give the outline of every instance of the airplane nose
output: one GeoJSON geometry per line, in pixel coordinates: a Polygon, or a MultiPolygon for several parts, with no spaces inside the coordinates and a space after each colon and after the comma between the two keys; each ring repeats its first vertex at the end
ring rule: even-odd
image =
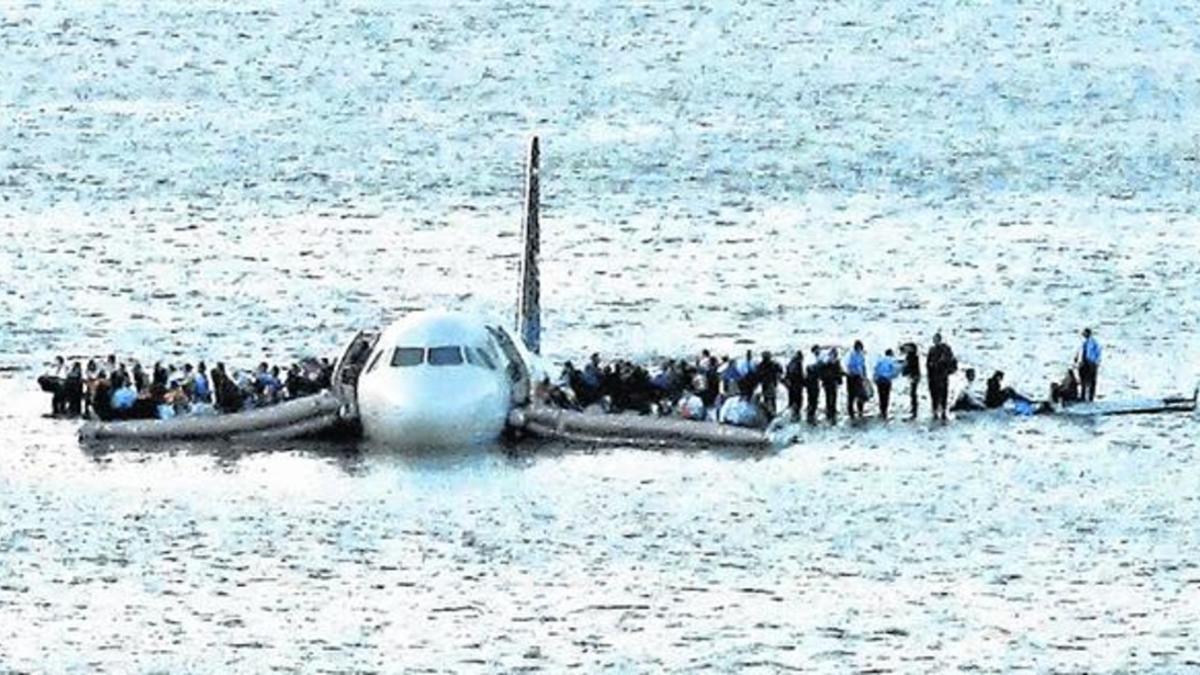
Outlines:
{"type": "Polygon", "coordinates": [[[502,432],[507,415],[507,399],[489,387],[465,387],[450,391],[424,389],[396,390],[374,393],[365,401],[359,401],[364,433],[373,440],[396,446],[415,447],[471,445],[496,440],[502,432]]]}

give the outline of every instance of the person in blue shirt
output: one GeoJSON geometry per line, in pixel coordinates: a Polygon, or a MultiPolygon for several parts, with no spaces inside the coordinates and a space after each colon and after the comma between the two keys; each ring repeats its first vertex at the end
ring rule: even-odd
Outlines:
{"type": "Polygon", "coordinates": [[[1079,373],[1080,387],[1080,400],[1089,401],[1094,401],[1098,371],[1101,359],[1101,346],[1093,336],[1090,328],[1086,328],[1081,332],[1084,340],[1076,359],[1079,373]]]}
{"type": "Polygon", "coordinates": [[[254,385],[263,403],[268,404],[275,402],[279,391],[283,388],[279,376],[278,369],[271,370],[266,362],[259,363],[259,367],[254,379],[254,385]]]}
{"type": "Polygon", "coordinates": [[[889,415],[890,396],[893,380],[900,375],[900,366],[895,358],[893,349],[887,349],[884,355],[876,361],[873,374],[873,378],[878,394],[881,419],[887,420],[889,415]]]}
{"type": "Polygon", "coordinates": [[[126,414],[133,409],[134,405],[137,401],[137,392],[130,381],[124,376],[118,374],[114,379],[113,385],[114,387],[111,396],[111,407],[118,415],[122,415],[126,414]]]}
{"type": "Polygon", "coordinates": [[[604,376],[599,353],[592,353],[588,362],[582,372],[582,382],[588,389],[587,397],[599,398],[602,384],[604,376]]]}
{"type": "Polygon", "coordinates": [[[192,398],[193,402],[212,403],[212,388],[207,375],[207,368],[205,362],[201,361],[198,365],[194,376],[192,380],[192,398]]]}
{"type": "Polygon", "coordinates": [[[864,345],[859,339],[854,342],[853,349],[847,359],[845,371],[847,380],[847,408],[850,419],[862,418],[864,413],[864,406],[867,398],[866,381],[868,375],[864,345]]]}

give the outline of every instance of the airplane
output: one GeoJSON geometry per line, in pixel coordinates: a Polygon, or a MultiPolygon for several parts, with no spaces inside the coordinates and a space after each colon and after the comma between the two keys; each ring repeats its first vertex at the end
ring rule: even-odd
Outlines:
{"type": "MultiPolygon", "coordinates": [[[[540,355],[541,327],[538,261],[540,242],[539,201],[539,144],[536,136],[530,141],[522,231],[523,249],[515,328],[479,315],[441,310],[416,312],[401,318],[382,331],[360,330],[349,343],[334,368],[331,391],[243,413],[158,420],[138,420],[86,423],[80,431],[80,439],[197,439],[228,438],[258,440],[295,438],[327,431],[349,431],[388,448],[454,448],[498,442],[509,430],[567,439],[632,439],[638,442],[696,442],[730,446],[758,446],[793,442],[796,431],[784,427],[773,432],[678,419],[593,415],[538,405],[533,389],[547,377],[548,366],[540,355]]],[[[1062,412],[1090,416],[1196,411],[1200,395],[1199,387],[1192,397],[1115,401],[1077,406],[1062,412]]]]}
{"type": "Polygon", "coordinates": [[[544,377],[547,369],[540,357],[540,286],[538,268],[540,234],[539,211],[539,144],[536,136],[531,139],[526,175],[525,205],[522,229],[524,242],[515,332],[505,325],[478,315],[440,310],[416,312],[398,320],[381,332],[363,331],[354,337],[335,370],[334,381],[343,399],[354,406],[365,439],[391,446],[445,447],[482,444],[499,440],[505,432],[511,411],[529,401],[533,385],[544,377]]]}

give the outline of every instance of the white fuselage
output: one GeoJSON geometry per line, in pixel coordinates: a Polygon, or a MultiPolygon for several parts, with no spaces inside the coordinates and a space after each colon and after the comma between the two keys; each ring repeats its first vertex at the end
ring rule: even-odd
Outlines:
{"type": "Polygon", "coordinates": [[[528,370],[525,350],[513,346],[511,334],[504,329],[468,315],[448,313],[419,313],[400,320],[383,332],[367,360],[357,386],[358,409],[365,437],[373,441],[395,447],[447,447],[492,442],[500,438],[515,400],[519,400],[522,383],[514,374],[528,370]]]}

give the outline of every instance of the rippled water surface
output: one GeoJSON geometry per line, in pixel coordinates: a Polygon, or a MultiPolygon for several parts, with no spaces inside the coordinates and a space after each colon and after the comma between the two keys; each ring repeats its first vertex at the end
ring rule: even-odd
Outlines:
{"type": "Polygon", "coordinates": [[[379,325],[416,308],[447,305],[508,317],[513,306],[524,140],[535,131],[544,139],[544,343],[554,359],[596,351],[643,356],[865,340],[871,352],[942,329],[965,364],[1005,370],[1014,384],[1037,394],[1070,358],[1080,326],[1093,325],[1106,346],[1102,395],[1189,392],[1197,379],[1200,239],[1196,212],[1200,25],[1193,8],[1167,3],[943,7],[923,2],[702,5],[671,1],[653,3],[437,3],[277,4],[254,11],[223,2],[129,4],[23,3],[0,8],[0,369],[0,668],[43,671],[541,670],[1104,671],[1177,671],[1200,667],[1200,477],[1195,416],[1101,421],[999,420],[815,430],[796,446],[763,454],[529,445],[417,456],[358,446],[80,448],[73,424],[42,419],[48,404],[29,380],[56,352],[245,362],[331,352],[357,327],[379,325]]]}

